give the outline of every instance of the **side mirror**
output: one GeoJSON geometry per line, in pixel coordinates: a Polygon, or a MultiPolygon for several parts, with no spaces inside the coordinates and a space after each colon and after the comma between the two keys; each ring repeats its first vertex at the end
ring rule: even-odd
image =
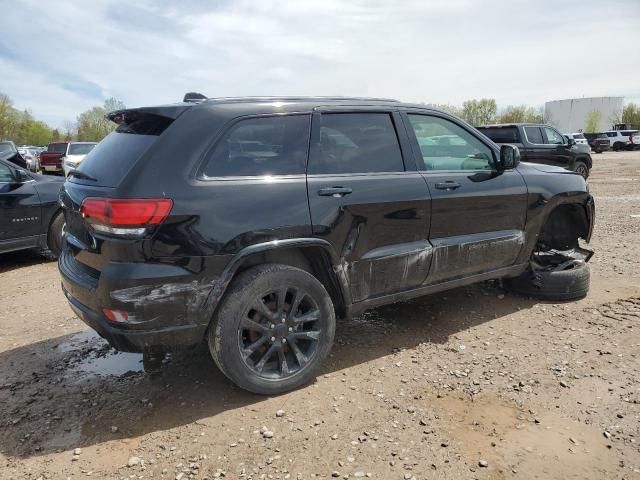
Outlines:
{"type": "Polygon", "coordinates": [[[520,155],[519,148],[516,146],[507,144],[503,144],[500,149],[499,170],[507,170],[516,168],[520,161],[520,155]]]}
{"type": "Polygon", "coordinates": [[[568,138],[567,141],[567,145],[570,147],[576,144],[576,143],[575,139],[571,138],[568,138]]]}

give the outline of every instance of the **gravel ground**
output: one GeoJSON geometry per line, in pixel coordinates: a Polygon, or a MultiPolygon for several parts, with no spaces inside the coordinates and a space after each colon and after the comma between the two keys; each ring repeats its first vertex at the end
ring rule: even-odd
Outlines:
{"type": "Polygon", "coordinates": [[[590,182],[597,209],[591,291],[586,299],[569,303],[545,303],[503,292],[497,282],[488,282],[374,310],[339,326],[335,350],[315,383],[296,391],[269,399],[236,389],[217,370],[203,348],[175,354],[154,365],[143,365],[141,355],[117,353],[76,319],[61,294],[56,266],[29,252],[0,255],[0,479],[84,478],[243,479],[375,478],[382,479],[569,479],[640,478],[640,384],[638,380],[640,334],[640,152],[613,152],[593,156],[595,164],[590,182]]]}

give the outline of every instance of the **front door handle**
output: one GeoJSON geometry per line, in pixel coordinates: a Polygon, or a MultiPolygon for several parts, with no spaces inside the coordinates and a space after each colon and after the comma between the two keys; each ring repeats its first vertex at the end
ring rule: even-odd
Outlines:
{"type": "Polygon", "coordinates": [[[323,196],[329,196],[339,198],[352,193],[352,189],[347,187],[335,186],[337,187],[331,187],[323,188],[318,191],[318,195],[323,196]]]}
{"type": "Polygon", "coordinates": [[[435,188],[437,189],[444,190],[453,190],[458,188],[462,185],[460,183],[452,181],[447,181],[445,182],[440,182],[435,184],[435,188]]]}

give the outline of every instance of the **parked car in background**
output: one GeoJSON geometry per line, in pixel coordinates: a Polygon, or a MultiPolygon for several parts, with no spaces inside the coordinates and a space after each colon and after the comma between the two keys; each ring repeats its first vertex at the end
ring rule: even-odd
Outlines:
{"type": "MultiPolygon", "coordinates": [[[[590,241],[595,205],[583,178],[559,167],[521,163],[517,146],[497,145],[465,122],[438,110],[384,99],[299,97],[216,99],[112,112],[109,116],[118,125],[67,179],[60,197],[66,223],[59,264],[63,291],[74,313],[118,349],[132,352],[195,346],[206,340],[220,371],[244,389],[263,394],[277,394],[308,383],[331,350],[338,320],[376,307],[493,278],[505,278],[512,289],[529,295],[566,300],[585,296],[589,288],[589,252],[579,247],[579,238],[590,241]]],[[[564,143],[560,133],[544,132],[545,126],[533,126],[542,139],[564,143]]],[[[551,153],[561,145],[542,144],[551,153]]]]}
{"type": "Polygon", "coordinates": [[[44,173],[63,174],[68,175],[68,172],[74,169],[83,160],[86,155],[97,144],[94,142],[53,142],[48,145],[47,151],[40,154],[40,164],[44,173]]]}
{"type": "Polygon", "coordinates": [[[40,164],[43,174],[59,174],[63,173],[62,158],[66,153],[69,143],[70,142],[53,142],[48,145],[47,150],[40,153],[40,164]]]}
{"type": "Polygon", "coordinates": [[[611,148],[611,144],[608,136],[604,133],[585,133],[584,135],[587,140],[588,144],[593,152],[598,153],[605,151],[609,151],[611,148]]]}
{"type": "Polygon", "coordinates": [[[640,139],[636,139],[637,143],[634,142],[633,138],[638,136],[638,130],[613,130],[611,131],[604,132],[607,136],[609,140],[611,147],[614,151],[627,150],[634,149],[636,145],[640,145],[640,139]]]}
{"type": "Polygon", "coordinates": [[[60,249],[64,219],[58,202],[60,190],[63,184],[63,179],[58,177],[44,176],[26,170],[9,161],[13,154],[7,150],[2,150],[4,142],[0,142],[0,253],[32,248],[38,249],[45,255],[49,257],[57,257],[60,249]]]}
{"type": "Polygon", "coordinates": [[[66,154],[62,159],[63,165],[64,175],[68,176],[70,172],[78,167],[88,154],[98,143],[92,142],[74,142],[69,144],[66,154]]]}
{"type": "Polygon", "coordinates": [[[548,125],[516,123],[512,124],[499,124],[480,126],[478,130],[498,144],[512,144],[519,147],[522,161],[559,166],[580,174],[586,179],[589,175],[593,163],[589,152],[573,148],[575,143],[573,139],[566,139],[558,130],[548,125]]]}
{"type": "Polygon", "coordinates": [[[579,144],[588,145],[587,139],[585,137],[583,133],[572,133],[562,134],[569,139],[573,139],[574,140],[576,144],[581,145],[579,144]]]}
{"type": "Polygon", "coordinates": [[[0,155],[2,155],[2,158],[22,168],[28,168],[27,162],[18,151],[18,150],[13,141],[0,141],[0,155]]]}
{"type": "Polygon", "coordinates": [[[621,132],[623,135],[627,135],[629,136],[630,144],[626,146],[628,150],[632,150],[639,149],[640,147],[640,131],[636,130],[632,130],[628,131],[623,131],[621,132]]]}
{"type": "Polygon", "coordinates": [[[27,146],[22,147],[18,147],[18,151],[25,160],[27,164],[27,168],[31,171],[36,172],[39,170],[39,151],[37,147],[27,146]]]}

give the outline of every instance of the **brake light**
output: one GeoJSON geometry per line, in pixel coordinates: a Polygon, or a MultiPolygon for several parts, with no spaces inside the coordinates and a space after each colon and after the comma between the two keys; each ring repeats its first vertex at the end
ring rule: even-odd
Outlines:
{"type": "Polygon", "coordinates": [[[166,219],[172,208],[174,202],[170,199],[117,199],[88,197],[82,203],[80,211],[82,215],[96,230],[117,235],[141,235],[145,233],[147,227],[161,224],[166,219]]]}

